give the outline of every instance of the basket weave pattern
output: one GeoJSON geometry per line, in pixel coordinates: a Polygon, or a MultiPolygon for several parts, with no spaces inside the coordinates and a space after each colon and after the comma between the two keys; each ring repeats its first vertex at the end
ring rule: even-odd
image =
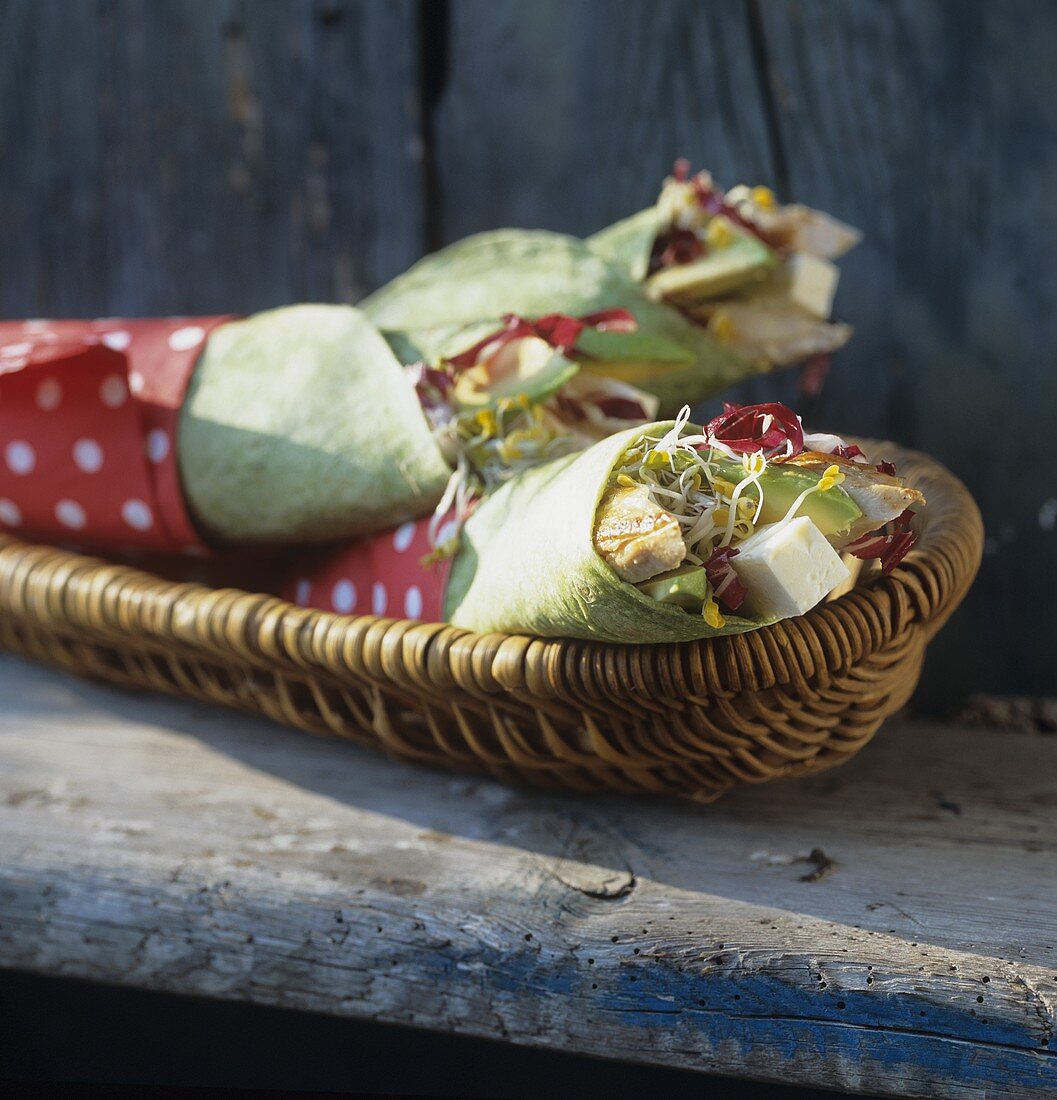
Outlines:
{"type": "Polygon", "coordinates": [[[0,646],[90,677],[241,708],[316,733],[348,738],[408,760],[548,787],[646,792],[710,800],[734,785],[820,771],[849,759],[910,696],[919,678],[925,645],[963,598],[980,563],[983,532],[977,507],[959,481],[928,457],[887,444],[867,443],[868,452],[889,456],[930,502],[918,520],[919,544],[889,578],[868,568],[851,591],[802,616],[741,636],[674,645],[628,646],[469,632],[443,625],[362,616],[349,617],[300,609],[273,597],[166,581],[132,568],[0,536],[0,646]]]}

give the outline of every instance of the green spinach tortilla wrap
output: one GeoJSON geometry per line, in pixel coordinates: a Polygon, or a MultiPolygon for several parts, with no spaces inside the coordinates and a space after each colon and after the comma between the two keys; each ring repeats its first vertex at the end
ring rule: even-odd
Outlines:
{"type": "Polygon", "coordinates": [[[459,532],[430,557],[420,556],[427,543],[413,523],[338,553],[300,574],[295,590],[300,603],[343,612],[369,611],[445,621],[468,630],[580,638],[619,643],[677,642],[746,631],[804,612],[851,579],[841,552],[879,560],[891,570],[913,544],[909,507],[924,500],[884,465],[872,466],[859,451],[833,436],[805,436],[798,418],[784,406],[772,404],[729,409],[703,428],[690,428],[687,409],[678,419],[625,429],[583,451],[525,471],[479,502],[459,532]]]}
{"type": "Polygon", "coordinates": [[[218,543],[317,541],[366,533],[434,507],[451,473],[401,366],[380,334],[360,311],[346,306],[301,305],[271,310],[224,326],[211,335],[191,381],[179,423],[178,452],[183,489],[199,525],[218,543]]]}
{"type": "Polygon", "coordinates": [[[799,204],[780,205],[770,188],[738,186],[724,192],[706,171],[691,176],[688,163],[680,160],[652,206],[589,237],[587,245],[642,286],[650,298],[667,303],[706,328],[712,338],[743,363],[753,363],[761,371],[835,351],[851,337],[851,327],[829,320],[840,273],[833,262],[859,241],[859,233],[826,214],[799,204]]]}
{"type": "Polygon", "coordinates": [[[658,396],[662,408],[674,410],[683,404],[718,392],[756,372],[754,366],[720,346],[702,327],[665,302],[652,300],[625,269],[608,261],[577,238],[549,232],[506,229],[474,235],[429,256],[364,300],[360,307],[385,334],[403,361],[445,354],[496,324],[503,315],[589,314],[602,309],[623,308],[634,316],[638,328],[634,341],[618,341],[604,333],[587,333],[583,369],[596,375],[619,379],[658,396]]]}
{"type": "Polygon", "coordinates": [[[534,322],[515,317],[468,348],[465,340],[451,344],[459,352],[404,366],[364,312],[344,305],[300,305],[277,309],[226,324],[212,332],[194,372],[180,416],[177,449],[183,492],[199,527],[214,544],[316,543],[368,534],[407,519],[457,507],[536,464],[582,448],[612,432],[656,415],[656,401],[629,385],[582,371],[577,346],[583,341],[636,342],[634,324],[623,310],[606,310],[582,320],[558,315],[534,322]]]}
{"type": "Polygon", "coordinates": [[[850,339],[851,327],[829,320],[840,272],[831,261],[858,242],[859,233],[827,215],[798,204],[779,205],[768,188],[739,186],[723,193],[705,171],[691,177],[686,162],[679,162],[652,206],[593,235],[586,241],[550,232],[504,229],[477,234],[432,254],[360,303],[404,361],[445,351],[480,325],[491,326],[502,314],[582,313],[616,305],[630,310],[639,322],[638,347],[615,349],[599,341],[590,370],[632,383],[658,396],[663,410],[671,412],[687,401],[694,403],[754,374],[835,351],[850,339]]]}

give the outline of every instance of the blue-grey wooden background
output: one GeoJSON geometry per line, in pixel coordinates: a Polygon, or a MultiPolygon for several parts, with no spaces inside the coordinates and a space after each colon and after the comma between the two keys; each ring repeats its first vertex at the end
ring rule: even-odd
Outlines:
{"type": "MultiPolygon", "coordinates": [[[[0,317],[247,311],[300,299],[355,300],[432,248],[478,229],[510,224],[586,233],[649,202],[673,157],[684,154],[726,183],[772,181],[781,195],[817,205],[864,229],[866,242],[848,257],[837,310],[858,329],[810,412],[817,425],[895,438],[938,455],[968,482],[984,509],[989,539],[982,575],[968,604],[935,644],[921,698],[932,707],[954,702],[970,689],[1057,695],[1057,262],[1057,7],[1038,0],[348,0],[0,0],[0,317]]],[[[789,375],[755,383],[746,393],[795,396],[789,375]]]]}

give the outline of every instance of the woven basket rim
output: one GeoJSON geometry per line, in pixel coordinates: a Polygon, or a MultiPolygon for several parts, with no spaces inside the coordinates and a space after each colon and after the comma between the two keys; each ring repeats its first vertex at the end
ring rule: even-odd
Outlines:
{"type": "Polygon", "coordinates": [[[135,567],[0,535],[0,612],[68,631],[82,630],[100,638],[133,630],[143,641],[259,661],[332,676],[387,680],[412,692],[443,693],[449,686],[484,700],[505,693],[534,699],[564,696],[566,681],[574,681],[581,703],[585,681],[595,687],[601,700],[641,695],[646,682],[668,677],[712,695],[769,688],[846,667],[889,642],[913,620],[923,623],[929,637],[939,628],[972,583],[982,555],[983,525],[977,506],[961,482],[933,458],[888,442],[862,439],[864,450],[894,460],[909,482],[924,491],[928,504],[915,521],[919,543],[889,577],[869,568],[850,591],[800,617],[740,635],[682,643],[622,644],[520,635],[478,634],[443,624],[302,609],[275,596],[167,580],[135,567]]]}

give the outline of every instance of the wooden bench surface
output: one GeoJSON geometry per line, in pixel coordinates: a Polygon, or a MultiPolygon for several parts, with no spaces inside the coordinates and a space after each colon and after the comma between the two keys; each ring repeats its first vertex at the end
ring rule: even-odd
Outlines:
{"type": "Polygon", "coordinates": [[[0,658],[0,966],[342,1015],[716,1073],[901,1095],[1015,1096],[1057,1092],[1057,951],[1057,738],[909,721],[888,726],[852,764],[812,779],[737,790],[712,806],[544,794],[397,764],[342,743],[319,740],[229,712],[87,684],[14,659],[0,658]]]}

